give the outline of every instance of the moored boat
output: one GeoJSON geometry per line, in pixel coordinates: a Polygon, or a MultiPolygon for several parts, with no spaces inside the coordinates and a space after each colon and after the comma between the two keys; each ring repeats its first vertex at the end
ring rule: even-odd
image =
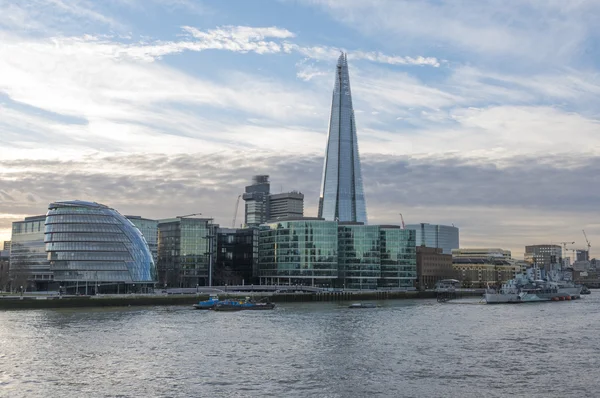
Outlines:
{"type": "Polygon", "coordinates": [[[485,299],[488,304],[535,302],[546,301],[560,301],[576,299],[580,298],[581,286],[575,284],[571,281],[560,280],[556,281],[540,280],[533,280],[524,275],[518,275],[517,277],[504,283],[499,289],[487,288],[485,294],[485,299]]]}
{"type": "Polygon", "coordinates": [[[216,295],[211,295],[208,300],[204,301],[200,301],[198,304],[194,304],[193,307],[194,309],[203,310],[209,310],[214,309],[215,305],[220,302],[218,296],[216,295]]]}
{"type": "Polygon", "coordinates": [[[227,300],[221,301],[214,306],[213,310],[218,311],[231,311],[254,310],[271,310],[275,308],[275,304],[268,302],[256,302],[248,297],[244,300],[227,300]]]}
{"type": "Polygon", "coordinates": [[[586,286],[582,286],[582,288],[580,294],[584,295],[588,295],[592,293],[591,292],[590,289],[586,286]]]}

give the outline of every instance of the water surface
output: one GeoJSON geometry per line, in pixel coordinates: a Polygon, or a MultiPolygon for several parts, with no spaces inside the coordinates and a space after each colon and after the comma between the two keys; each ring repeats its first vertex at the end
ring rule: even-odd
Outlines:
{"type": "Polygon", "coordinates": [[[434,300],[380,301],[381,309],[347,309],[348,303],[304,303],[282,304],[272,311],[222,313],[178,307],[7,311],[0,312],[0,397],[271,397],[364,397],[368,396],[399,397],[503,397],[507,396],[546,397],[595,396],[598,392],[600,360],[600,291],[578,301],[513,305],[489,305],[458,303],[439,304],[434,300]]]}

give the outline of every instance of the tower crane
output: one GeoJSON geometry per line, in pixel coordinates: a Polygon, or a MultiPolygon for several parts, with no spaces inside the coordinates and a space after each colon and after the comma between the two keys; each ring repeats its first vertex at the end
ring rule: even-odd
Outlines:
{"type": "Polygon", "coordinates": [[[590,258],[590,252],[589,254],[591,246],[591,245],[589,241],[585,232],[585,230],[582,230],[582,231],[584,235],[585,240],[586,240],[588,252],[588,258],[590,258]]]}
{"type": "Polygon", "coordinates": [[[402,213],[399,213],[399,214],[401,218],[401,223],[402,229],[405,229],[405,225],[402,213]]]}
{"type": "Polygon", "coordinates": [[[235,206],[234,213],[233,217],[232,228],[235,228],[236,224],[237,215],[239,204],[240,199],[242,195],[238,195],[235,206]]]}

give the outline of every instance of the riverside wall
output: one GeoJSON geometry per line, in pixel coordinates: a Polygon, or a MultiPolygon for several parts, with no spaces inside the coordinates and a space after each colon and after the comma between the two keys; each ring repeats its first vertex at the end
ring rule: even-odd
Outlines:
{"type": "MultiPolygon", "coordinates": [[[[26,296],[22,297],[16,296],[7,296],[0,298],[0,310],[7,309],[39,309],[62,308],[109,307],[146,306],[179,306],[190,305],[209,298],[208,294],[183,294],[179,295],[142,295],[84,296],[66,296],[60,297],[56,296],[44,297],[26,296]]],[[[279,294],[249,293],[242,292],[238,293],[219,294],[220,298],[242,298],[252,295],[255,300],[266,298],[275,303],[298,302],[360,301],[369,300],[418,299],[430,299],[436,297],[436,293],[431,291],[424,292],[410,291],[369,291],[367,292],[334,292],[312,293],[283,293],[279,294]]]]}

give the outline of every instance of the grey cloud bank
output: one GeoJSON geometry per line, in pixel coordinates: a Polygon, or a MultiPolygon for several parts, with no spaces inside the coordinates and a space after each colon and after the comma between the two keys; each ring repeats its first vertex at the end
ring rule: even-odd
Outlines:
{"type": "MultiPolygon", "coordinates": [[[[591,217],[600,202],[600,157],[577,155],[545,158],[521,157],[504,160],[503,164],[492,163],[482,158],[383,156],[365,154],[363,158],[366,199],[371,222],[398,223],[398,211],[403,213],[408,222],[441,222],[460,226],[462,245],[494,243],[520,252],[523,244],[577,237],[583,227],[590,235],[590,240],[600,235],[600,221],[591,217]]],[[[123,213],[159,218],[198,212],[215,217],[223,225],[229,225],[236,198],[253,174],[270,173],[273,191],[297,189],[305,194],[307,215],[316,215],[322,164],[322,156],[281,156],[260,152],[230,152],[214,154],[91,156],[80,161],[18,160],[0,162],[0,179],[0,214],[29,215],[44,213],[48,202],[67,199],[93,200],[110,205],[123,213]]],[[[0,229],[7,229],[17,217],[0,218],[0,229]]]]}

